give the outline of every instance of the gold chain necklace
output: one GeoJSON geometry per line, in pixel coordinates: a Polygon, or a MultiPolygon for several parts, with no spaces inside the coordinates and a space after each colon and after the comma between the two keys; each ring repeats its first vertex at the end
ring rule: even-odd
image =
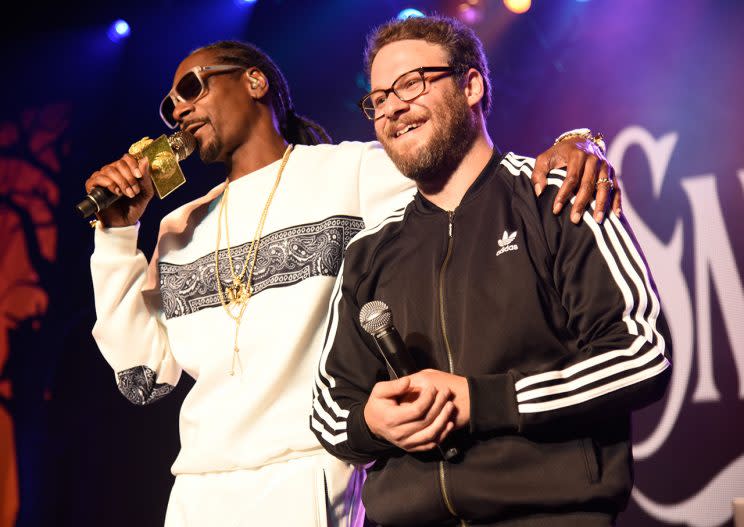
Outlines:
{"type": "Polygon", "coordinates": [[[290,144],[285,151],[272,189],[268,197],[263,210],[241,272],[237,274],[233,263],[229,238],[229,224],[227,214],[227,203],[229,195],[229,177],[226,181],[218,213],[218,222],[217,240],[215,254],[215,272],[217,292],[221,303],[226,312],[236,323],[234,339],[233,355],[231,367],[229,374],[234,375],[236,361],[242,373],[239,353],[238,338],[241,321],[249,300],[254,292],[252,282],[260,240],[267,214],[267,213],[294,145],[290,144]],[[219,250],[221,238],[223,212],[225,219],[225,233],[227,245],[227,254],[232,282],[223,293],[222,285],[219,274],[219,250]],[[247,282],[242,282],[249,268],[247,282]],[[238,309],[233,313],[233,305],[238,309]],[[248,258],[252,258],[249,267],[248,258]]]}

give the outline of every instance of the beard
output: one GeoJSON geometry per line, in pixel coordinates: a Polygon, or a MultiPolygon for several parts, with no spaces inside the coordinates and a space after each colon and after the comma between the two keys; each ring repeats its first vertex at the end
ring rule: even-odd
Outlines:
{"type": "Polygon", "coordinates": [[[451,176],[473,144],[478,132],[477,121],[467,102],[465,95],[457,89],[445,93],[439,112],[431,114],[439,119],[428,121],[434,126],[429,142],[413,152],[399,152],[393,144],[396,138],[386,135],[377,138],[390,158],[401,173],[429,191],[435,191],[441,189],[451,176]]]}
{"type": "Polygon", "coordinates": [[[203,163],[208,164],[214,163],[218,162],[218,158],[221,148],[217,140],[216,140],[206,144],[200,146],[199,154],[201,159],[203,163]]]}
{"type": "Polygon", "coordinates": [[[211,138],[207,138],[203,141],[198,141],[199,151],[199,156],[203,163],[208,164],[218,162],[219,155],[223,146],[221,141],[214,131],[214,127],[211,126],[211,122],[207,120],[204,125],[210,125],[213,131],[211,138]]]}

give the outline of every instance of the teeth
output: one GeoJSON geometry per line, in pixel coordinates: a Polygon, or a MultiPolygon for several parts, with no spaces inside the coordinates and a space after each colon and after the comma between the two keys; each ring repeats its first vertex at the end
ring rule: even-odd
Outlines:
{"type": "Polygon", "coordinates": [[[411,124],[395,133],[395,137],[399,137],[404,134],[411,130],[419,127],[421,125],[417,124],[411,124]]]}

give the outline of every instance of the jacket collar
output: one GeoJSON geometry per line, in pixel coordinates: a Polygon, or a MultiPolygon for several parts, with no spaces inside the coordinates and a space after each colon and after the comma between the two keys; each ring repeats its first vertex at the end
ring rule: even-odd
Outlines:
{"type": "MultiPolygon", "coordinates": [[[[491,158],[476,179],[467,190],[460,203],[459,208],[472,200],[478,194],[480,190],[495,172],[503,157],[502,153],[494,146],[491,158]]],[[[414,198],[414,204],[417,211],[427,214],[446,212],[423,196],[418,190],[414,198]]]]}

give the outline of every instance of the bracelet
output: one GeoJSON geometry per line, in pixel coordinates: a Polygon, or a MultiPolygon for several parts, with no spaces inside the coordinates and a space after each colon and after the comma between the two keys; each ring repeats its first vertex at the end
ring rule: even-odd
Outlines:
{"type": "Polygon", "coordinates": [[[571,138],[580,137],[588,140],[595,144],[600,150],[602,154],[606,154],[606,145],[604,139],[603,134],[599,132],[595,134],[588,128],[579,128],[581,129],[576,129],[565,132],[556,138],[554,145],[560,142],[571,138]]]}

